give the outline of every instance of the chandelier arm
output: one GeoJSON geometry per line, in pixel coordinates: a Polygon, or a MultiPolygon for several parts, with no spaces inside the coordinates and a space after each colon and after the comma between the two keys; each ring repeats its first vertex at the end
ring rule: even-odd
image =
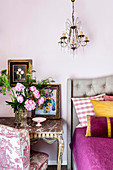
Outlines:
{"type": "Polygon", "coordinates": [[[77,46],[76,47],[76,49],[80,47],[80,44],[77,43],[73,45],[77,46]]]}
{"type": "Polygon", "coordinates": [[[69,43],[68,45],[69,49],[70,47],[73,51],[80,47],[80,44],[74,43],[76,44],[73,44],[69,43]]]}
{"type": "Polygon", "coordinates": [[[68,44],[70,42],[71,38],[71,29],[70,27],[68,39],[68,44]]]}
{"type": "Polygon", "coordinates": [[[72,23],[74,27],[74,2],[72,2],[72,23]]]}
{"type": "Polygon", "coordinates": [[[70,28],[71,26],[71,21],[68,19],[67,18],[66,25],[66,30],[70,28]]]}
{"type": "Polygon", "coordinates": [[[85,47],[87,44],[87,42],[82,42],[81,45],[83,47],[85,47]]]}
{"type": "Polygon", "coordinates": [[[61,43],[61,47],[65,48],[68,44],[66,43],[68,42],[63,41],[65,42],[61,43]]]}
{"type": "Polygon", "coordinates": [[[69,37],[70,35],[71,22],[66,22],[66,33],[69,37]]]}
{"type": "Polygon", "coordinates": [[[76,41],[78,41],[78,31],[76,26],[75,29],[76,41]]]}

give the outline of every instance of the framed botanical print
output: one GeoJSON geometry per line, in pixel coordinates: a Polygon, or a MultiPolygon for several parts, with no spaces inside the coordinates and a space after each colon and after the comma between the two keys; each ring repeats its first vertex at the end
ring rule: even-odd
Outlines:
{"type": "Polygon", "coordinates": [[[61,97],[61,85],[59,84],[51,84],[49,88],[44,88],[45,92],[45,93],[42,97],[44,98],[44,102],[40,108],[38,105],[38,103],[36,108],[35,110],[31,112],[31,116],[34,117],[44,117],[48,119],[60,119],[60,113],[61,97]]]}
{"type": "Polygon", "coordinates": [[[26,76],[28,68],[30,68],[32,71],[32,60],[8,60],[8,74],[10,78],[10,84],[11,86],[15,86],[17,82],[21,82],[20,83],[25,81],[26,80],[26,76]]]}

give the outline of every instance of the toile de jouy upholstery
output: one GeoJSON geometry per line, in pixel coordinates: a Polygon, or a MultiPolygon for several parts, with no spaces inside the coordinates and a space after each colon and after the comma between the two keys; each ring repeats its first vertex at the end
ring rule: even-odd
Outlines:
{"type": "Polygon", "coordinates": [[[27,130],[23,129],[17,129],[3,125],[0,125],[0,170],[46,170],[48,166],[48,154],[39,152],[31,152],[31,155],[30,152],[30,142],[29,133],[27,130]]]}

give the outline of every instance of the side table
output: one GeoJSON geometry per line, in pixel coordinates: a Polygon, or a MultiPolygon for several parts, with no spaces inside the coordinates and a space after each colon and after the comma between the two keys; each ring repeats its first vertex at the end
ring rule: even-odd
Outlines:
{"type": "Polygon", "coordinates": [[[37,139],[42,139],[46,142],[50,144],[54,143],[57,139],[57,161],[58,165],[57,166],[57,170],[61,170],[61,163],[64,147],[64,141],[62,136],[63,134],[63,132],[62,119],[58,120],[47,120],[44,122],[43,122],[41,127],[32,126],[32,128],[30,134],[31,143],[37,142],[37,139]]]}
{"type": "MultiPolygon", "coordinates": [[[[29,127],[27,129],[29,132],[31,143],[32,144],[37,142],[39,138],[40,140],[41,138],[45,141],[51,144],[52,143],[56,141],[57,139],[57,162],[58,160],[57,165],[58,163],[57,167],[57,170],[61,170],[61,163],[64,147],[64,141],[62,136],[63,134],[63,127],[62,123],[63,123],[62,119],[56,120],[47,120],[44,122],[43,122],[41,127],[37,127],[35,122],[33,122],[31,118],[28,118],[27,122],[28,122],[29,127]]],[[[3,124],[11,127],[15,127],[14,121],[14,117],[0,117],[0,124],[3,124]]]]}

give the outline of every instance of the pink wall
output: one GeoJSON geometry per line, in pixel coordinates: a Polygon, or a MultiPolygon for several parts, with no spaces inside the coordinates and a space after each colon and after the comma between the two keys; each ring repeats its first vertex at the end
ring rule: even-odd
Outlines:
{"type": "MultiPolygon", "coordinates": [[[[83,78],[98,77],[113,74],[113,46],[112,48],[113,40],[113,24],[112,20],[113,16],[113,1],[97,0],[94,1],[90,0],[76,0],[76,16],[78,16],[82,22],[83,31],[89,36],[90,42],[88,46],[83,49],[82,48],[78,50],[77,54],[73,57],[72,53],[66,50],[61,50],[57,43],[61,34],[65,31],[65,22],[67,18],[71,18],[71,0],[55,0],[57,1],[49,0],[0,0],[0,70],[7,68],[7,63],[8,59],[32,59],[34,68],[37,72],[37,76],[38,80],[51,76],[55,79],[56,83],[60,83],[62,86],[62,95],[61,93],[62,101],[61,116],[66,122],[67,118],[67,111],[66,113],[67,103],[66,99],[67,91],[67,78],[83,78]]],[[[5,100],[8,100],[8,96],[4,96],[0,95],[0,116],[13,116],[13,113],[10,107],[5,105],[5,100]]],[[[48,152],[50,156],[50,161],[56,161],[56,144],[47,146],[49,145],[44,145],[39,148],[48,152]]],[[[65,146],[63,158],[63,164],[66,164],[67,158],[66,142],[67,140],[67,126],[65,122],[64,127],[64,136],[65,146]]]]}

